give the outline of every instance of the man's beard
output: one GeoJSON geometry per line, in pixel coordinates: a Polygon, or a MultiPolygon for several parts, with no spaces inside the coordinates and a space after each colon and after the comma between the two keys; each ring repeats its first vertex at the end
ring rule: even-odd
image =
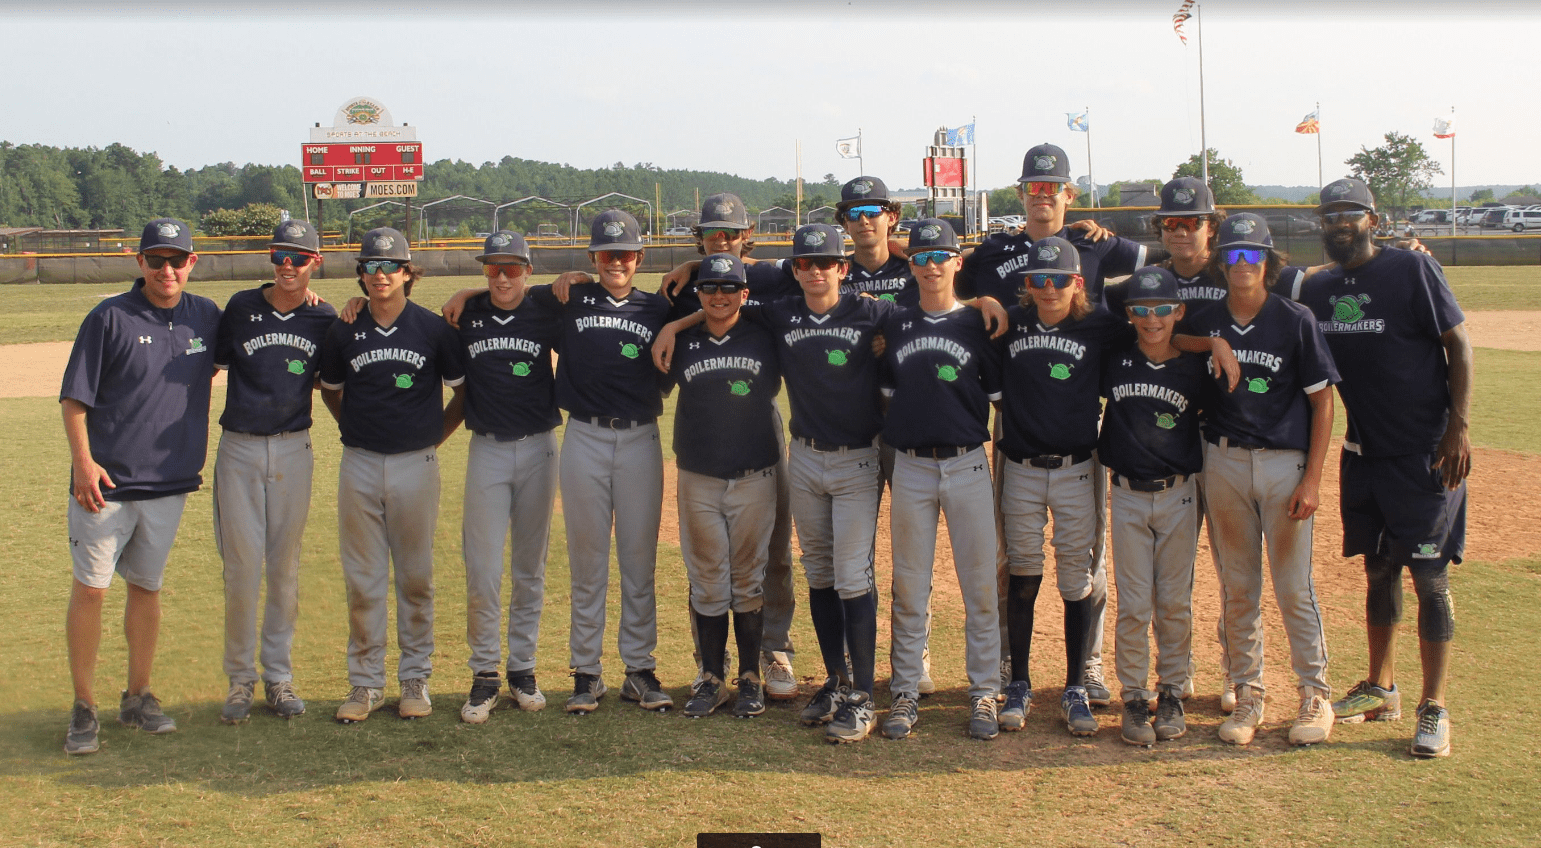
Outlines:
{"type": "Polygon", "coordinates": [[[1354,239],[1345,244],[1341,245],[1331,240],[1324,240],[1324,249],[1328,258],[1340,264],[1345,264],[1357,255],[1366,250],[1372,241],[1372,235],[1367,231],[1356,235],[1354,239]]]}

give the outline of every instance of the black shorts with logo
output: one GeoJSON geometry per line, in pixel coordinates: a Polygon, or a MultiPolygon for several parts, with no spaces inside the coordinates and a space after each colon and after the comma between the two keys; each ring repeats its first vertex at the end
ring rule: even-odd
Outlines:
{"type": "Polygon", "coordinates": [[[1461,562],[1465,547],[1467,488],[1465,481],[1453,491],[1444,487],[1440,470],[1433,468],[1434,454],[1387,457],[1366,457],[1345,448],[1340,459],[1340,485],[1344,556],[1379,554],[1400,565],[1418,569],[1461,562]]]}

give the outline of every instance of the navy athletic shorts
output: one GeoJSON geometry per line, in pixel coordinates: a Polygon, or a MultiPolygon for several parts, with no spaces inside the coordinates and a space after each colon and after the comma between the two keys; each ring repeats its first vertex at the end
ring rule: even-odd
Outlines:
{"type": "Polygon", "coordinates": [[[1462,562],[1466,529],[1467,484],[1450,491],[1443,486],[1441,472],[1432,467],[1434,454],[1368,458],[1344,449],[1340,462],[1341,513],[1344,537],[1343,556],[1379,554],[1400,565],[1414,569],[1462,562]]]}

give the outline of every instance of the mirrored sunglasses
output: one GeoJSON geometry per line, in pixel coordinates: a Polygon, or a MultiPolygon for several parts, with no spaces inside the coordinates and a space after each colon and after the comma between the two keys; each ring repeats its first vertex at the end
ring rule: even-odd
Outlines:
{"type": "Polygon", "coordinates": [[[300,268],[304,267],[317,258],[314,254],[290,251],[274,250],[270,254],[270,260],[273,265],[280,266],[287,260],[293,267],[300,268]]]}
{"type": "Polygon", "coordinates": [[[1159,219],[1159,225],[1162,230],[1170,232],[1181,231],[1193,232],[1197,230],[1201,223],[1201,218],[1184,216],[1182,217],[1164,217],[1159,219]]]}
{"type": "Polygon", "coordinates": [[[735,228],[714,227],[701,229],[701,238],[708,238],[720,236],[733,240],[740,237],[746,230],[735,228]]]}
{"type": "Polygon", "coordinates": [[[849,208],[844,213],[845,219],[849,221],[858,219],[862,217],[873,218],[880,216],[887,210],[884,207],[876,205],[863,205],[849,208]]]}
{"type": "Polygon", "coordinates": [[[1062,184],[1057,182],[1037,181],[1033,181],[1026,184],[1025,191],[1030,196],[1052,196],[1058,194],[1062,189],[1062,184]]]}
{"type": "Polygon", "coordinates": [[[835,257],[793,257],[792,262],[795,271],[806,271],[810,269],[827,270],[837,267],[843,260],[835,257]]]}
{"type": "Polygon", "coordinates": [[[1076,279],[1078,275],[1045,273],[1033,273],[1026,276],[1026,284],[1028,288],[1042,289],[1052,286],[1057,289],[1061,289],[1071,286],[1076,279]]]}
{"type": "Polygon", "coordinates": [[[1251,265],[1261,265],[1266,261],[1268,252],[1262,249],[1244,248],[1228,248],[1221,251],[1222,263],[1228,267],[1243,263],[1251,265]]]}
{"type": "Polygon", "coordinates": [[[916,266],[923,266],[934,263],[940,264],[957,255],[949,251],[941,250],[934,250],[917,253],[909,257],[909,261],[916,266]]]}
{"type": "Polygon", "coordinates": [[[1320,217],[1326,224],[1337,224],[1341,222],[1356,222],[1366,217],[1369,213],[1365,210],[1348,210],[1346,211],[1341,211],[1321,213],[1320,217]]]}
{"type": "Polygon", "coordinates": [[[594,255],[601,264],[608,264],[616,262],[628,264],[638,259],[641,252],[636,250],[603,250],[595,251],[594,255]]]}
{"type": "Polygon", "coordinates": [[[357,269],[360,274],[371,275],[378,273],[389,274],[395,274],[402,269],[405,263],[392,260],[371,260],[358,263],[357,269]]]}
{"type": "Polygon", "coordinates": [[[1172,304],[1168,303],[1151,306],[1136,304],[1129,305],[1128,308],[1134,316],[1143,318],[1152,315],[1159,317],[1166,317],[1173,314],[1178,307],[1178,304],[1172,304]]]}
{"type": "Polygon", "coordinates": [[[508,262],[504,263],[484,263],[482,267],[485,278],[493,279],[500,275],[511,279],[516,279],[522,274],[521,269],[529,267],[525,262],[508,262]]]}

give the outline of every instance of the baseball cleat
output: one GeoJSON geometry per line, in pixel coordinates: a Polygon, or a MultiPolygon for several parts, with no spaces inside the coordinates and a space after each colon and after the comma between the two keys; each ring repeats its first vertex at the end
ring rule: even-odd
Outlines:
{"type": "Polygon", "coordinates": [[[566,712],[583,715],[593,712],[598,707],[598,700],[604,696],[608,691],[602,679],[597,675],[574,672],[574,694],[567,700],[565,708],[566,712]]]}
{"type": "Polygon", "coordinates": [[[1111,694],[1105,683],[1101,666],[1089,664],[1084,671],[1084,687],[1088,702],[1091,706],[1104,707],[1111,705],[1111,694]]]}
{"type": "Polygon", "coordinates": [[[1032,692],[1026,681],[1012,681],[1005,690],[1005,703],[998,716],[1000,729],[1004,731],[1019,731],[1024,728],[1026,718],[1031,711],[1032,699],[1032,692]]]}
{"type": "Polygon", "coordinates": [[[1412,756],[1424,758],[1447,757],[1450,753],[1450,723],[1447,709],[1441,705],[1426,700],[1417,710],[1418,722],[1410,752],[1412,756]]]}
{"type": "Polygon", "coordinates": [[[427,680],[423,678],[412,678],[400,680],[401,694],[398,704],[398,716],[404,719],[413,719],[430,716],[432,712],[432,705],[428,690],[427,680]]]}
{"type": "Polygon", "coordinates": [[[829,723],[834,717],[840,705],[841,697],[838,682],[835,678],[828,678],[821,688],[817,691],[809,703],[801,712],[799,718],[800,722],[807,726],[817,726],[829,723]]]}
{"type": "Polygon", "coordinates": [[[868,736],[876,723],[876,714],[871,695],[862,691],[842,690],[841,704],[834,717],[826,728],[826,741],[834,744],[859,742],[868,736]]]}
{"type": "Polygon", "coordinates": [[[1161,741],[1170,741],[1182,737],[1186,732],[1185,710],[1181,698],[1169,692],[1161,692],[1158,697],[1158,704],[1153,726],[1156,738],[1161,741]]]}
{"type": "Polygon", "coordinates": [[[126,690],[122,694],[120,706],[119,722],[126,726],[133,727],[152,734],[162,734],[175,732],[177,728],[174,720],[164,714],[157,698],[148,690],[144,690],[138,695],[130,695],[126,690]]]}
{"type": "Polygon", "coordinates": [[[730,700],[731,693],[721,679],[709,673],[693,687],[692,697],[686,701],[683,711],[685,716],[692,718],[706,717],[730,700]]]}
{"type": "Polygon", "coordinates": [[[1264,714],[1264,706],[1263,693],[1254,687],[1243,684],[1237,686],[1237,706],[1231,714],[1219,727],[1218,734],[1222,741],[1239,745],[1247,745],[1253,740],[1257,727],[1261,724],[1264,714]]]}
{"type": "Polygon", "coordinates": [[[928,645],[922,652],[922,672],[917,684],[918,694],[923,697],[932,694],[936,691],[936,685],[931,674],[931,661],[928,645]]]}
{"type": "Polygon", "coordinates": [[[1085,737],[1094,735],[1099,727],[1098,721],[1092,713],[1083,687],[1068,687],[1062,696],[1061,709],[1069,733],[1074,736],[1085,737]]]}
{"type": "Polygon", "coordinates": [[[486,722],[500,700],[500,688],[501,680],[497,672],[479,672],[474,676],[470,693],[460,712],[462,721],[469,724],[481,724],[486,722]]]}
{"type": "Polygon", "coordinates": [[[348,724],[356,723],[366,720],[372,712],[383,706],[383,689],[363,686],[353,686],[346,698],[336,711],[335,717],[337,721],[348,724]]]}
{"type": "Polygon", "coordinates": [[[1293,745],[1307,745],[1327,742],[1334,722],[1334,716],[1329,702],[1322,696],[1313,694],[1303,697],[1297,717],[1289,732],[1289,742],[1293,745]]]}
{"type": "Polygon", "coordinates": [[[906,694],[900,694],[894,697],[890,710],[882,726],[882,732],[885,737],[896,740],[908,737],[918,720],[917,697],[906,694]]]}
{"type": "Polygon", "coordinates": [[[793,700],[799,695],[798,682],[789,660],[779,659],[770,659],[764,663],[765,680],[764,689],[765,696],[772,700],[793,700]]]}
{"type": "Polygon", "coordinates": [[[1000,730],[998,718],[998,708],[995,695],[972,699],[970,719],[968,725],[968,734],[972,738],[984,741],[992,740],[998,737],[1000,730]]]}
{"type": "Polygon", "coordinates": [[[265,700],[271,710],[281,718],[292,718],[304,714],[306,710],[305,702],[296,695],[293,689],[292,681],[264,682],[264,692],[265,700]]]}
{"type": "Polygon", "coordinates": [[[664,712],[673,706],[672,698],[665,692],[653,669],[644,669],[637,671],[629,672],[626,676],[621,692],[621,699],[637,702],[644,710],[664,712]]]}
{"type": "Polygon", "coordinates": [[[533,712],[543,709],[546,705],[546,697],[538,687],[533,670],[520,674],[508,673],[508,682],[511,696],[520,710],[533,712]]]}
{"type": "Polygon", "coordinates": [[[742,718],[747,718],[763,714],[766,708],[762,694],[761,684],[750,676],[740,677],[737,682],[738,688],[737,697],[732,712],[735,717],[742,718]]]}
{"type": "Polygon", "coordinates": [[[1400,692],[1394,684],[1390,689],[1383,689],[1367,680],[1361,680],[1342,698],[1331,705],[1338,722],[1348,724],[1369,721],[1395,721],[1401,719],[1400,692]]]}
{"type": "Polygon", "coordinates": [[[232,680],[220,716],[220,722],[227,724],[238,724],[246,722],[249,718],[254,695],[255,681],[236,681],[232,680]]]}
{"type": "Polygon", "coordinates": [[[1121,729],[1122,739],[1128,744],[1146,747],[1152,746],[1157,738],[1156,732],[1151,725],[1151,717],[1148,703],[1142,699],[1125,700],[1121,729]]]}

